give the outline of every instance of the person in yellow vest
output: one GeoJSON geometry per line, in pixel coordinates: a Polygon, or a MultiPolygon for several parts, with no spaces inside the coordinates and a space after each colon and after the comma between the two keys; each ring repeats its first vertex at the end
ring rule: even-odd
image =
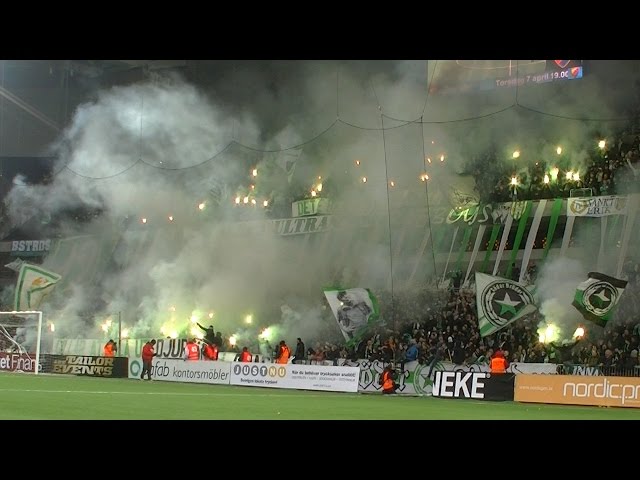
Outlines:
{"type": "Polygon", "coordinates": [[[291,352],[289,348],[286,344],[284,340],[282,340],[279,345],[277,357],[276,355],[276,363],[284,364],[288,363],[289,357],[291,356],[291,352]]]}
{"type": "Polygon", "coordinates": [[[103,350],[103,355],[106,357],[114,357],[117,350],[117,346],[113,339],[111,339],[104,345],[103,350]]]}
{"type": "Polygon", "coordinates": [[[185,354],[184,361],[191,360],[200,360],[200,349],[198,345],[194,339],[188,339],[185,345],[185,354]]]}
{"type": "Polygon", "coordinates": [[[498,349],[494,354],[490,362],[490,370],[492,374],[497,374],[506,373],[506,369],[508,368],[509,364],[503,354],[502,350],[498,349]]]}
{"type": "Polygon", "coordinates": [[[388,364],[380,375],[379,382],[382,387],[382,394],[395,394],[399,386],[395,381],[394,377],[395,375],[395,371],[392,365],[388,364]]]}

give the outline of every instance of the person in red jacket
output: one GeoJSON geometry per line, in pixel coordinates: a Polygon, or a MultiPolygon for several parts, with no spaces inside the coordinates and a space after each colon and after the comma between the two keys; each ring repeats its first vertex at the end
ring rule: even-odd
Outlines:
{"type": "Polygon", "coordinates": [[[143,346],[142,353],[142,362],[143,364],[141,376],[141,380],[144,380],[145,373],[147,376],[147,380],[151,380],[152,358],[156,356],[155,349],[156,340],[152,339],[143,346]]]}
{"type": "Polygon", "coordinates": [[[185,354],[184,361],[191,360],[200,360],[200,349],[198,345],[194,339],[188,339],[185,345],[185,354]]]}
{"type": "Polygon", "coordinates": [[[210,360],[214,361],[218,360],[218,346],[215,344],[210,344],[205,342],[204,346],[203,347],[203,358],[206,360],[210,360]]]}
{"type": "Polygon", "coordinates": [[[234,361],[247,362],[251,362],[252,360],[252,354],[248,351],[248,347],[245,346],[239,354],[237,354],[234,361]]]}

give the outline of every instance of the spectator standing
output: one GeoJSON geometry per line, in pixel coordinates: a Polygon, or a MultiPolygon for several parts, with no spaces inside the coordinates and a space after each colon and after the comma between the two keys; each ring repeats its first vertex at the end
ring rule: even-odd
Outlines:
{"type": "Polygon", "coordinates": [[[374,345],[374,340],[371,338],[367,340],[366,345],[364,351],[363,358],[367,359],[371,359],[375,352],[374,345]]]}
{"type": "Polygon", "coordinates": [[[462,339],[457,338],[454,340],[454,344],[452,356],[452,362],[457,365],[460,365],[464,364],[466,357],[466,353],[462,339]]]}
{"type": "Polygon", "coordinates": [[[302,364],[306,363],[306,354],[305,345],[303,341],[298,336],[297,341],[296,348],[294,354],[294,363],[298,364],[302,364]]]}
{"type": "Polygon", "coordinates": [[[563,365],[564,368],[569,368],[572,363],[572,354],[574,346],[576,345],[581,338],[578,337],[572,340],[565,339],[559,344],[555,342],[550,342],[548,345],[553,348],[555,358],[556,362],[555,363],[563,365]]]}
{"type": "Polygon", "coordinates": [[[209,325],[209,327],[205,327],[198,323],[196,323],[199,328],[204,331],[204,341],[208,344],[213,344],[216,342],[216,338],[214,330],[213,325],[209,325]]]}
{"type": "Polygon", "coordinates": [[[405,354],[405,361],[408,362],[414,361],[418,359],[419,352],[416,340],[412,338],[412,339],[409,340],[409,346],[406,351],[405,354]]]}
{"type": "Polygon", "coordinates": [[[340,352],[335,344],[331,344],[333,345],[328,345],[325,353],[326,355],[326,360],[327,360],[331,361],[334,366],[337,366],[339,357],[340,357],[340,352]]]}
{"type": "Polygon", "coordinates": [[[143,347],[142,352],[142,364],[143,364],[141,376],[141,380],[144,380],[145,373],[147,376],[147,380],[151,380],[152,361],[153,357],[157,355],[155,352],[155,348],[156,340],[152,339],[146,343],[143,347]]]}
{"type": "Polygon", "coordinates": [[[617,360],[618,360],[614,354],[613,350],[609,348],[605,348],[604,354],[601,358],[600,366],[603,374],[606,375],[611,375],[614,371],[617,366],[617,360]]]}
{"type": "Polygon", "coordinates": [[[401,370],[404,371],[404,365],[406,361],[406,354],[407,348],[406,343],[400,342],[394,353],[393,363],[397,366],[399,365],[401,370]]]}

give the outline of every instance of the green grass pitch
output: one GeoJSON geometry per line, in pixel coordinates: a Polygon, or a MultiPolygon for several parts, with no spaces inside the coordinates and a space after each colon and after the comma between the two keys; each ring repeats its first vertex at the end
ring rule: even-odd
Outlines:
{"type": "Polygon", "coordinates": [[[640,420],[640,408],[608,408],[445,399],[429,397],[384,396],[380,394],[360,394],[289,390],[268,388],[197,384],[59,375],[10,373],[2,372],[0,376],[0,420],[203,420],[438,420],[587,420],[591,419],[624,420],[640,420]]]}

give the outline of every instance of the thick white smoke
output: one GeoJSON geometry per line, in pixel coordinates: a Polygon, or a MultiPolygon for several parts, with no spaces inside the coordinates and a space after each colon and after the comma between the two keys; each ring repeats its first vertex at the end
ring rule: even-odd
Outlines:
{"type": "Polygon", "coordinates": [[[559,340],[571,339],[578,325],[584,325],[585,321],[581,314],[572,304],[577,285],[587,278],[588,270],[580,260],[560,258],[551,262],[546,263],[541,269],[536,284],[536,293],[539,304],[539,311],[544,317],[540,330],[544,332],[549,324],[556,327],[554,334],[559,340]]]}

